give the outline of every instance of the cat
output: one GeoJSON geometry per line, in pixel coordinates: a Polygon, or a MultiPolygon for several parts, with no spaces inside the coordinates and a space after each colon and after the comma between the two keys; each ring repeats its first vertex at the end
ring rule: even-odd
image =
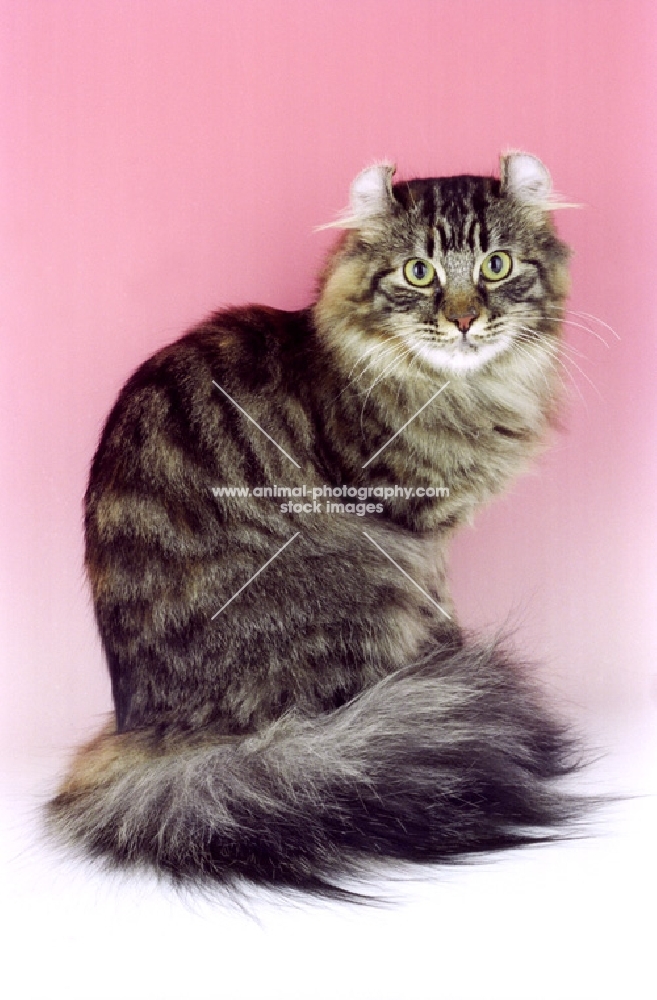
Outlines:
{"type": "Polygon", "coordinates": [[[150,867],[184,883],[245,884],[339,895],[376,865],[444,862],[552,837],[577,809],[559,780],[577,766],[568,729],[543,707],[541,696],[500,643],[470,641],[458,625],[447,582],[447,548],[455,529],[526,466],[541,446],[559,408],[557,361],[567,287],[569,251],[552,226],[551,176],[539,159],[519,151],[501,157],[500,179],[468,175],[396,182],[392,164],[375,164],[355,178],[340,238],[320,277],[314,305],[293,313],[255,305],[219,312],[144,363],[126,383],[105,425],[91,468],[85,502],[86,564],[111,681],[116,718],[78,753],[47,813],[57,835],[114,865],[150,867]]]}

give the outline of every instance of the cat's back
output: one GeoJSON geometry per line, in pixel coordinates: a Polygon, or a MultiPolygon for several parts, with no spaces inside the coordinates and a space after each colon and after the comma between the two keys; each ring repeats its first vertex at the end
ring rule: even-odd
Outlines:
{"type": "Polygon", "coordinates": [[[241,430],[235,416],[245,420],[279,409],[281,400],[293,395],[302,375],[307,377],[309,340],[313,336],[307,311],[290,312],[263,306],[248,306],[218,311],[142,363],[124,385],[106,421],[91,468],[87,503],[93,502],[95,492],[110,484],[142,487],[163,485],[162,473],[170,484],[171,465],[175,455],[183,452],[187,462],[216,463],[217,450],[224,451],[228,440],[241,430]],[[162,467],[168,455],[167,470],[162,467]]]}

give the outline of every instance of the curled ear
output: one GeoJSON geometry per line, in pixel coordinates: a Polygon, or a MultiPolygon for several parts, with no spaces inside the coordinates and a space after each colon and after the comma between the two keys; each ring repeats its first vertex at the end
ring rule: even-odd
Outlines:
{"type": "Polygon", "coordinates": [[[382,162],[367,168],[359,173],[352,183],[350,191],[350,214],[356,219],[365,219],[376,215],[385,214],[393,200],[392,187],[392,179],[396,168],[392,163],[382,162]]]}
{"type": "Polygon", "coordinates": [[[319,228],[360,228],[369,222],[388,213],[393,202],[392,181],[396,168],[394,164],[387,162],[382,162],[373,165],[360,172],[351,184],[349,205],[335,222],[329,223],[319,228]]]}
{"type": "Polygon", "coordinates": [[[553,191],[550,173],[541,161],[531,154],[518,151],[512,151],[500,157],[501,190],[503,194],[529,207],[545,212],[563,208],[582,208],[580,204],[567,201],[553,191]]]}
{"type": "Polygon", "coordinates": [[[542,208],[546,208],[550,206],[552,190],[552,182],[548,170],[538,158],[528,153],[514,151],[502,156],[500,160],[501,191],[508,197],[525,204],[542,208]]]}

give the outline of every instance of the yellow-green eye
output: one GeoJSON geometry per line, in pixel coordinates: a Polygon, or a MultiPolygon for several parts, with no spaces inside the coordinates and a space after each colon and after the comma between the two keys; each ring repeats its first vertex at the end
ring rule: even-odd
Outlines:
{"type": "Polygon", "coordinates": [[[435,269],[432,263],[426,260],[418,258],[413,258],[404,264],[404,275],[407,281],[412,285],[419,287],[426,287],[432,283],[435,277],[435,269]]]}
{"type": "Polygon", "coordinates": [[[495,251],[487,256],[481,265],[481,275],[485,280],[495,282],[507,277],[510,273],[512,268],[512,257],[503,251],[495,251]]]}

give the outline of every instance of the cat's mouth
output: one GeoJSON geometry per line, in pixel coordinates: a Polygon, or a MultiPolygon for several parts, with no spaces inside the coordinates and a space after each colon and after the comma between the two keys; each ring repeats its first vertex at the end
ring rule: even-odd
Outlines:
{"type": "Polygon", "coordinates": [[[454,349],[455,351],[468,354],[474,352],[478,352],[481,345],[473,342],[469,339],[467,333],[457,342],[454,349]]]}
{"type": "Polygon", "coordinates": [[[424,339],[416,348],[417,353],[434,368],[445,371],[460,372],[474,371],[489,363],[492,359],[507,349],[511,342],[507,334],[472,330],[465,333],[439,332],[437,336],[428,340],[424,339]]]}

